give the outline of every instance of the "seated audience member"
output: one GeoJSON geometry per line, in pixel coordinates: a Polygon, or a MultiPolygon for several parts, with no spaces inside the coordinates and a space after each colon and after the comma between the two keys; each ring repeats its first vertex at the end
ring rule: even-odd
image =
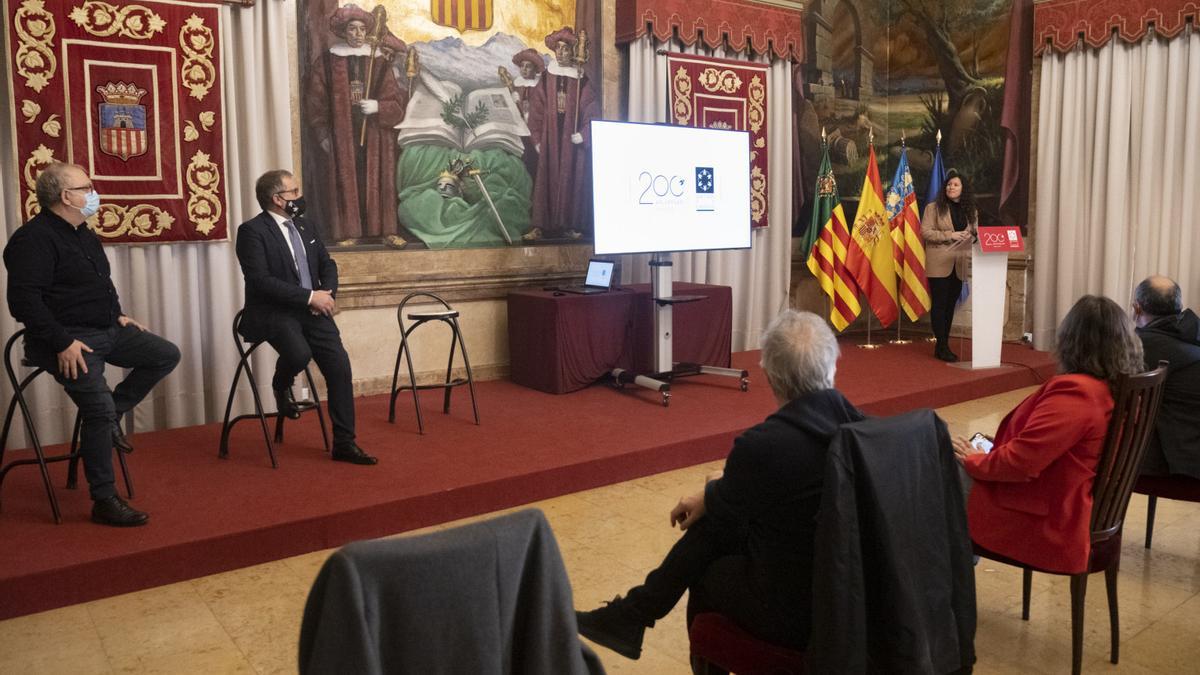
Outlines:
{"type": "Polygon", "coordinates": [[[40,212],[14,232],[3,252],[8,274],[8,301],[11,315],[25,326],[25,356],[29,362],[52,373],[78,407],[81,419],[79,450],[93,503],[92,521],[113,526],[136,526],[146,524],[149,515],[131,507],[115,493],[112,450],[133,451],[119,427],[119,418],[139,403],[181,360],[176,345],[152,333],[122,311],[101,241],[85,223],[100,208],[100,197],[82,166],[54,162],[38,175],[35,187],[40,212]],[[130,370],[126,378],[110,390],[105,377],[106,363],[130,370]]]}
{"type": "Polygon", "coordinates": [[[328,386],[328,408],[333,428],[332,460],[362,465],[375,465],[376,458],[365,453],[356,443],[351,364],[333,317],[338,286],[337,266],[313,226],[302,219],[306,207],[299,182],[289,171],[272,169],[256,179],[255,196],[263,212],[238,227],[235,248],[244,275],[246,304],[239,330],[246,340],[266,340],[279,354],[272,382],[277,411],[290,418],[299,418],[300,412],[292,392],[293,378],[304,370],[310,360],[315,360],[328,386]]]}
{"type": "Polygon", "coordinates": [[[771,323],[762,340],[762,366],[780,409],[736,439],[722,474],[713,475],[701,491],[683,498],[670,514],[670,522],[685,531],[658,568],[650,572],[643,583],[596,610],[577,613],[580,634],[631,659],[639,658],[645,629],[667,615],[685,591],[689,591],[688,623],[700,612],[717,611],[760,639],[797,650],[806,647],[811,628],[811,576],[816,518],[821,498],[827,448],[840,424],[863,419],[863,415],[833,387],[839,348],[831,329],[815,314],[786,310],[771,323]]]}
{"type": "Polygon", "coordinates": [[[991,552],[1050,571],[1075,574],[1086,568],[1090,547],[1090,521],[1093,503],[1092,488],[1114,403],[1111,389],[1120,376],[1142,372],[1142,349],[1129,316],[1111,299],[1091,295],[1080,298],[1058,327],[1056,353],[1059,371],[1005,417],[995,435],[993,448],[986,453],[960,437],[953,441],[965,472],[974,482],[968,498],[968,520],[972,541],[991,552]]]}
{"type": "Polygon", "coordinates": [[[1200,480],[1200,320],[1192,310],[1182,308],[1181,289],[1172,279],[1161,276],[1150,276],[1136,287],[1133,309],[1136,331],[1142,342],[1146,369],[1156,368],[1160,360],[1169,361],[1169,368],[1155,429],[1150,438],[1142,468],[1142,475],[1185,475],[1200,480]]]}

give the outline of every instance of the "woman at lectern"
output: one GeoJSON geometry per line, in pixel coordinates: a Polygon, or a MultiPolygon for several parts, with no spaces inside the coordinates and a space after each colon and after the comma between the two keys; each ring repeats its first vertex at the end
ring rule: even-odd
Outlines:
{"type": "Polygon", "coordinates": [[[972,243],[977,236],[978,209],[961,176],[954,168],[947,172],[939,198],[926,206],[922,220],[922,233],[926,254],[926,269],[931,299],[930,315],[932,330],[937,341],[934,354],[939,359],[949,362],[958,361],[958,356],[949,349],[949,334],[953,319],[955,307],[962,290],[963,281],[967,279],[968,263],[972,243]]]}

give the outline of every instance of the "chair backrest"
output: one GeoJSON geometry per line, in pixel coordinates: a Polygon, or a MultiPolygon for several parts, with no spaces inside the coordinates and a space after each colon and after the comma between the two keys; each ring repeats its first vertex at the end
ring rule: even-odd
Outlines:
{"type": "Polygon", "coordinates": [[[1127,507],[1157,415],[1167,374],[1167,362],[1161,360],[1157,369],[1132,376],[1124,376],[1118,381],[1114,391],[1114,405],[1093,489],[1094,502],[1091,521],[1091,538],[1093,542],[1104,541],[1120,532],[1127,507]]]}
{"type": "Polygon", "coordinates": [[[430,301],[441,304],[445,310],[451,310],[452,308],[444,299],[434,293],[423,291],[416,291],[408,294],[402,299],[397,308],[397,318],[402,329],[405,325],[405,317],[404,313],[409,302],[422,298],[428,298],[426,302],[430,301]]]}

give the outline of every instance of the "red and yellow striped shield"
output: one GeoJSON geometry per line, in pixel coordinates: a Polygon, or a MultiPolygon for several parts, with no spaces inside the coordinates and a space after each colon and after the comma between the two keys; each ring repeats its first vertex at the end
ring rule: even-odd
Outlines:
{"type": "Polygon", "coordinates": [[[493,9],[492,0],[430,0],[432,20],[437,24],[455,28],[461,32],[472,30],[487,30],[491,28],[493,21],[493,9]]]}

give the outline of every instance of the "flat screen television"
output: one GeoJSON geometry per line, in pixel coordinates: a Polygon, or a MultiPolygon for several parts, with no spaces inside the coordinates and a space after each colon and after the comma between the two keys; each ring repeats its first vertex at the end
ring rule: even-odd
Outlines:
{"type": "Polygon", "coordinates": [[[739,249],[751,248],[750,165],[749,132],[609,121],[591,122],[592,180],[594,206],[594,248],[597,255],[739,249]]]}

